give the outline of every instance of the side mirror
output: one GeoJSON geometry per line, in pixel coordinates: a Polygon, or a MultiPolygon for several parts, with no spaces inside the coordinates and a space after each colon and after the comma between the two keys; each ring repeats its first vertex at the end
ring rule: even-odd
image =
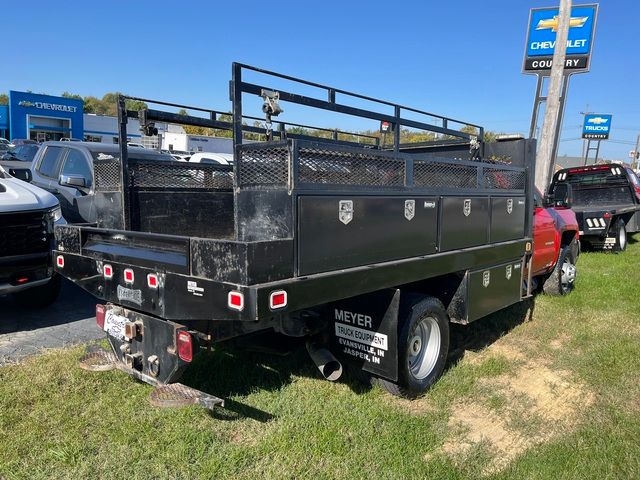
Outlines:
{"type": "Polygon", "coordinates": [[[9,174],[16,178],[17,178],[26,182],[31,182],[32,180],[32,174],[30,170],[31,169],[23,168],[9,168],[9,174]]]}
{"type": "Polygon", "coordinates": [[[66,175],[62,174],[59,178],[59,183],[61,186],[65,186],[77,188],[88,188],[88,181],[83,177],[79,175],[66,175]]]}
{"type": "Polygon", "coordinates": [[[548,205],[552,207],[571,208],[573,199],[572,192],[572,188],[570,184],[564,183],[559,183],[555,185],[553,193],[545,195],[545,200],[548,205]]]}

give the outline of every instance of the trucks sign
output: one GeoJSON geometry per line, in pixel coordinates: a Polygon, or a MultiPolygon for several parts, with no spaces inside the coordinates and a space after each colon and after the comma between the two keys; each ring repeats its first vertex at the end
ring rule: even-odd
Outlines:
{"type": "MultiPolygon", "coordinates": [[[[524,73],[539,73],[550,72],[559,22],[559,8],[542,8],[530,10],[527,39],[523,69],[524,73]]],[[[572,7],[568,37],[565,64],[565,69],[575,72],[589,70],[598,5],[581,5],[572,7]]]]}
{"type": "Polygon", "coordinates": [[[612,114],[585,114],[582,135],[582,139],[599,140],[605,140],[609,138],[610,129],[612,120],[612,114]]]}

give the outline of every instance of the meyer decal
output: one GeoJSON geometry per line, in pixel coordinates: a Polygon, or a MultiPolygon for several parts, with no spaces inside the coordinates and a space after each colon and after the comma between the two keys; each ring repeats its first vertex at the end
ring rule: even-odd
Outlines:
{"type": "Polygon", "coordinates": [[[203,287],[199,287],[196,281],[187,281],[187,291],[195,296],[203,297],[204,289],[203,287]]]}
{"type": "Polygon", "coordinates": [[[360,328],[335,322],[335,335],[341,338],[373,347],[384,350],[388,350],[388,339],[387,335],[374,332],[360,328]]]}

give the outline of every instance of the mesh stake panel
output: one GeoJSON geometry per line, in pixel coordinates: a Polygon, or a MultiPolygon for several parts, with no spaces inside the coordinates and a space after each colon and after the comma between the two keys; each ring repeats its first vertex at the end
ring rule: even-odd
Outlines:
{"type": "Polygon", "coordinates": [[[240,177],[239,184],[242,186],[255,186],[259,185],[280,186],[287,186],[289,174],[288,169],[289,149],[284,145],[261,145],[257,146],[251,145],[249,146],[243,146],[239,151],[239,173],[240,177]]]}
{"type": "Polygon", "coordinates": [[[120,164],[118,160],[95,160],[94,163],[95,190],[104,192],[109,191],[120,191],[120,164]]]}
{"type": "Polygon", "coordinates": [[[153,161],[144,162],[140,161],[132,161],[130,165],[131,180],[134,187],[145,188],[174,188],[217,190],[231,190],[233,186],[233,178],[229,166],[216,164],[188,163],[153,161]]]}
{"type": "Polygon", "coordinates": [[[484,172],[484,178],[485,188],[491,189],[520,190],[520,189],[525,190],[526,176],[524,171],[505,170],[505,169],[485,167],[484,172]]]}
{"type": "Polygon", "coordinates": [[[299,148],[299,182],[304,183],[344,185],[395,186],[400,186],[404,185],[405,167],[405,162],[385,155],[377,155],[372,152],[360,153],[319,148],[299,148]]]}
{"type": "Polygon", "coordinates": [[[436,188],[440,187],[451,188],[460,188],[473,189],[478,188],[477,181],[477,175],[478,167],[467,165],[460,165],[436,162],[414,161],[414,185],[418,187],[427,187],[436,188]]]}

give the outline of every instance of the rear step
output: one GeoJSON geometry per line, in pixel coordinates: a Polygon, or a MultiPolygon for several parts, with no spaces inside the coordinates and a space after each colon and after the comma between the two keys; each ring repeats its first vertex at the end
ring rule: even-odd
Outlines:
{"type": "Polygon", "coordinates": [[[153,406],[166,408],[181,407],[192,405],[199,405],[204,408],[212,410],[217,406],[224,407],[224,400],[180,383],[162,384],[158,382],[154,382],[152,378],[142,374],[137,370],[129,367],[123,363],[118,361],[114,354],[100,347],[90,346],[87,351],[79,360],[80,368],[91,371],[108,371],[116,368],[140,380],[156,387],[150,394],[150,402],[153,406]]]}

